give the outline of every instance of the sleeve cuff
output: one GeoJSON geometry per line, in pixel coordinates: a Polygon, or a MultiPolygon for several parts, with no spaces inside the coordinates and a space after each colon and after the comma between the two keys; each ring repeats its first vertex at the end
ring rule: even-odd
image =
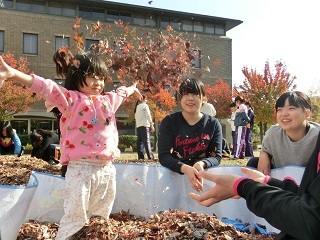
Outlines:
{"type": "Polygon", "coordinates": [[[269,182],[270,176],[268,175],[266,175],[264,179],[263,183],[267,184],[269,182]]]}
{"type": "Polygon", "coordinates": [[[249,179],[246,177],[243,177],[239,178],[234,182],[233,187],[234,194],[237,196],[239,196],[238,192],[237,191],[238,186],[241,181],[245,179],[249,179]]]}

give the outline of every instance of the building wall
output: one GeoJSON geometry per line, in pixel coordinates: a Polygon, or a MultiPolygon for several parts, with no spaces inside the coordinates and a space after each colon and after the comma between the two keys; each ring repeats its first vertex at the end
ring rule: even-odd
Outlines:
{"type": "MultiPolygon", "coordinates": [[[[38,55],[25,55],[28,59],[30,63],[30,69],[36,74],[50,79],[57,78],[55,71],[55,66],[52,59],[53,54],[55,51],[55,36],[61,37],[64,36],[70,38],[70,46],[74,45],[72,38],[73,33],[72,28],[75,23],[75,17],[70,17],[60,16],[38,13],[19,11],[8,9],[0,8],[0,30],[4,30],[4,53],[9,51],[14,53],[16,57],[23,55],[23,33],[33,33],[38,35],[38,55]]],[[[197,32],[196,34],[191,32],[189,33],[177,31],[197,44],[193,48],[198,48],[201,52],[201,65],[202,69],[194,69],[202,72],[201,80],[206,84],[214,85],[216,80],[221,78],[226,82],[232,86],[232,40],[226,36],[222,36],[197,32]],[[220,62],[219,66],[214,66],[213,62],[220,62]],[[205,70],[209,67],[210,71],[205,70]]],[[[148,27],[143,27],[136,25],[128,26],[137,29],[137,34],[152,30],[148,27]]],[[[43,101],[32,106],[34,108],[45,111],[43,101]]],[[[95,20],[82,20],[82,26],[93,23],[95,20]]],[[[108,84],[108,88],[112,88],[114,84],[108,84]]],[[[89,36],[88,39],[96,39],[93,37],[89,36]]],[[[107,23],[113,25],[112,21],[107,23]]]]}

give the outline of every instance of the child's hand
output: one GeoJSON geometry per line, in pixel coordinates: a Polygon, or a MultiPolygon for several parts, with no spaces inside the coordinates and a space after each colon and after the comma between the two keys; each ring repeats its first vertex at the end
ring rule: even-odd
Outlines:
{"type": "Polygon", "coordinates": [[[13,77],[14,74],[12,70],[11,72],[11,67],[6,64],[3,59],[1,55],[0,58],[0,86],[1,88],[4,82],[7,78],[13,77]]]}

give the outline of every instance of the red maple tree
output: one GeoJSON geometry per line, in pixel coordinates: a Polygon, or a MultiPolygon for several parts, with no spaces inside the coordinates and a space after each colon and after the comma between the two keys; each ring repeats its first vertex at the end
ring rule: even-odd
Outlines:
{"type": "MultiPolygon", "coordinates": [[[[25,112],[29,110],[31,104],[36,102],[40,100],[38,96],[30,92],[26,87],[16,83],[8,79],[4,83],[0,90],[0,119],[1,121],[5,120],[9,120],[13,118],[13,115],[19,112],[25,112]]],[[[12,67],[22,72],[26,73],[30,73],[29,63],[26,57],[21,57],[17,60],[15,58],[13,53],[8,52],[2,56],[5,62],[12,67]]]]}
{"type": "Polygon", "coordinates": [[[217,113],[216,117],[221,119],[229,117],[231,113],[230,110],[229,105],[232,100],[232,93],[231,86],[225,82],[221,79],[220,79],[216,81],[215,85],[206,84],[205,86],[205,90],[208,101],[209,102],[213,104],[217,112],[217,113]]]}
{"type": "Polygon", "coordinates": [[[275,112],[274,108],[276,100],[284,93],[288,91],[291,87],[296,77],[287,72],[287,66],[280,61],[277,61],[274,66],[274,71],[271,70],[269,62],[267,61],[264,67],[263,74],[259,73],[254,69],[249,70],[248,67],[243,67],[242,71],[245,77],[243,84],[238,87],[233,89],[234,96],[239,95],[250,101],[255,113],[255,122],[259,123],[260,131],[260,135],[261,141],[263,136],[269,125],[275,123],[275,112]]]}

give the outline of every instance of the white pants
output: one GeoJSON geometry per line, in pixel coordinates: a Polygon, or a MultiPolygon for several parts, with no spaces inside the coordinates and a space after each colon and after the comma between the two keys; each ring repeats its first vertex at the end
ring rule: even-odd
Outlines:
{"type": "Polygon", "coordinates": [[[96,164],[80,161],[72,161],[69,163],[65,179],[64,202],[64,216],[62,217],[57,235],[56,240],[64,240],[68,239],[82,228],[87,223],[91,216],[101,216],[108,219],[112,209],[115,198],[116,188],[116,184],[115,180],[116,174],[116,170],[114,166],[111,162],[106,165],[96,164]]]}

